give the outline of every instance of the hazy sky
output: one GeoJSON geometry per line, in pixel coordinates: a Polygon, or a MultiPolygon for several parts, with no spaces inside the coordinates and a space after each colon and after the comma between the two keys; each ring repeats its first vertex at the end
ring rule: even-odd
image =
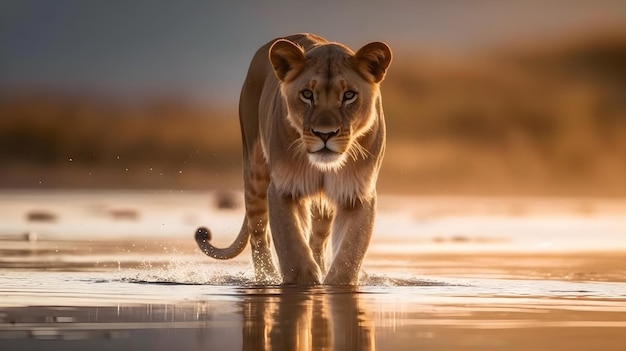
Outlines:
{"type": "Polygon", "coordinates": [[[313,32],[335,41],[341,41],[355,49],[361,45],[374,40],[387,41],[398,54],[406,50],[421,50],[452,55],[492,46],[503,45],[510,41],[556,35],[573,30],[579,31],[626,22],[626,1],[569,1],[551,0],[501,1],[497,0],[417,1],[380,0],[344,1],[316,0],[303,1],[285,0],[270,1],[256,0],[210,1],[116,0],[0,0],[0,89],[8,90],[37,88],[64,91],[89,91],[115,95],[145,95],[175,93],[209,101],[231,103],[236,100],[251,57],[257,48],[274,37],[300,32],[313,32]]]}

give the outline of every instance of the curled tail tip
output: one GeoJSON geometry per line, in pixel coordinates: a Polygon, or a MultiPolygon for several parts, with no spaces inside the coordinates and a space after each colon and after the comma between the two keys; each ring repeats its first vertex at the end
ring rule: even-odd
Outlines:
{"type": "Polygon", "coordinates": [[[198,243],[203,242],[204,242],[208,243],[212,238],[211,232],[208,228],[204,227],[200,227],[196,230],[195,235],[195,239],[198,243]]]}

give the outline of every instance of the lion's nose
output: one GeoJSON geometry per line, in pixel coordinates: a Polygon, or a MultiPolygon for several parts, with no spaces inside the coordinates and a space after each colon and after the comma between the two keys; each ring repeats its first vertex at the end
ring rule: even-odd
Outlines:
{"type": "Polygon", "coordinates": [[[311,133],[319,137],[322,141],[326,142],[331,138],[336,135],[339,134],[340,129],[338,128],[334,129],[326,128],[312,128],[311,133]]]}

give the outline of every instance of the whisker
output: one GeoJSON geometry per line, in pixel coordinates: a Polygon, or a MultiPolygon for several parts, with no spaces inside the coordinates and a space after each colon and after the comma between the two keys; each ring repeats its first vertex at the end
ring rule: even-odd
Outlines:
{"type": "Polygon", "coordinates": [[[359,157],[359,155],[362,159],[366,159],[369,157],[373,157],[373,155],[357,141],[354,141],[349,151],[351,158],[356,161],[359,157]]]}

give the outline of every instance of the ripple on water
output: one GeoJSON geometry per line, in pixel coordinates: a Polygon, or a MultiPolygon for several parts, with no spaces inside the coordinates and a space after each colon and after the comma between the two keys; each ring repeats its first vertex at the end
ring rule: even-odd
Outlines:
{"type": "MultiPolygon", "coordinates": [[[[260,282],[256,281],[252,270],[247,263],[212,263],[200,265],[196,262],[189,262],[174,260],[162,267],[146,267],[139,269],[129,270],[122,273],[121,281],[132,283],[170,285],[196,285],[249,287],[258,286],[274,286],[279,285],[279,281],[260,282]]],[[[449,285],[448,283],[416,276],[406,275],[376,274],[368,274],[364,272],[360,280],[360,286],[392,287],[431,286],[449,285]]]]}

